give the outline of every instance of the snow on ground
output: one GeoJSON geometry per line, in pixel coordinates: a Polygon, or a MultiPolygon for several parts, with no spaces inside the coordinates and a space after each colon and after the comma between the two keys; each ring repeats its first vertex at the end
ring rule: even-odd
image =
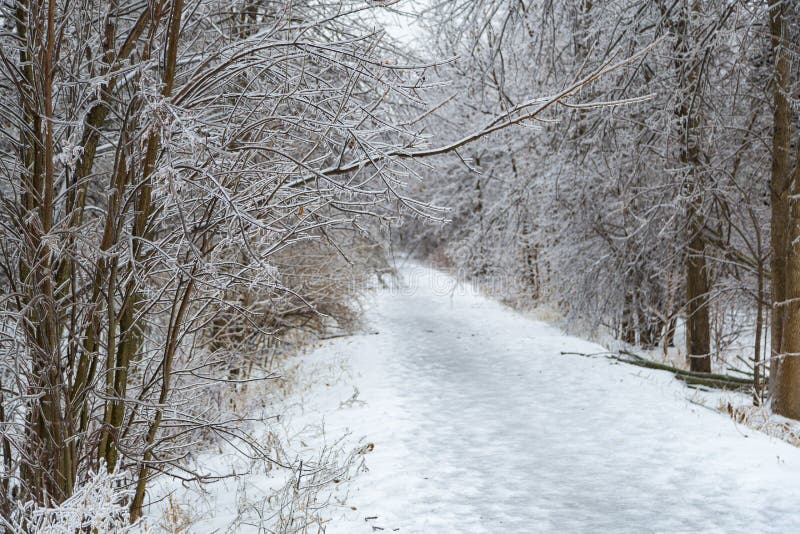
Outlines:
{"type": "MultiPolygon", "coordinates": [[[[378,293],[367,311],[370,333],[332,340],[299,359],[300,369],[317,377],[294,406],[297,426],[323,421],[326,437],[348,435],[348,447],[374,443],[374,449],[364,456],[368,470],[343,487],[328,511],[327,533],[392,532],[410,533],[653,532],[800,532],[800,449],[735,424],[732,419],[689,402],[690,391],[668,374],[560,352],[602,353],[603,347],[565,335],[555,328],[512,312],[443,274],[418,266],[404,267],[405,285],[378,293]]],[[[192,532],[212,532],[211,523],[200,521],[192,532]]]]}

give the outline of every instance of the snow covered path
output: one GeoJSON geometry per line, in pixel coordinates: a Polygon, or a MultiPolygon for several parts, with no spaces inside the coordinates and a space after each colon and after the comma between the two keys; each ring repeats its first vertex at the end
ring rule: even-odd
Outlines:
{"type": "Polygon", "coordinates": [[[404,270],[409,288],[380,292],[368,314],[374,334],[332,341],[308,357],[312,359],[344,358],[356,374],[354,378],[364,404],[337,409],[329,404],[325,422],[329,434],[348,430],[376,445],[366,459],[370,471],[355,478],[347,505],[328,525],[328,533],[387,532],[425,533],[540,532],[800,532],[800,450],[734,424],[730,418],[687,402],[687,389],[667,375],[597,359],[560,355],[561,351],[600,352],[599,346],[564,335],[557,329],[514,313],[437,272],[414,266],[404,270]]]}

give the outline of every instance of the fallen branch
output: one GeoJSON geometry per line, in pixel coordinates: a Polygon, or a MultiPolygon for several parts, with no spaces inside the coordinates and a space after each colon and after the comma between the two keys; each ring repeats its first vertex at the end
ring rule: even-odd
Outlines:
{"type": "Polygon", "coordinates": [[[561,355],[577,355],[586,357],[601,356],[624,363],[650,369],[666,371],[671,373],[678,379],[691,386],[702,386],[716,389],[739,390],[749,390],[752,386],[752,381],[748,379],[721,374],[694,372],[653,361],[631,352],[623,350],[618,353],[604,352],[590,354],[570,352],[562,352],[561,355]]]}
{"type": "Polygon", "coordinates": [[[715,389],[749,391],[752,387],[752,382],[742,383],[738,382],[739,379],[731,380],[727,377],[724,379],[709,377],[705,377],[689,376],[676,373],[675,378],[684,382],[690,386],[702,386],[715,389]]]}

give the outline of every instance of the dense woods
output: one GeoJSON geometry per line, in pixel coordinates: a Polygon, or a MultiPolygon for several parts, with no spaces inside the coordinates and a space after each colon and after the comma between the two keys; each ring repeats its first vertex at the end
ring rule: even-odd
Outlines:
{"type": "Polygon", "coordinates": [[[446,265],[517,306],[551,305],[562,312],[570,329],[609,333],[621,342],[666,352],[677,344],[690,372],[726,371],[735,341],[753,379],[754,403],[770,405],[777,414],[800,420],[800,163],[800,5],[790,0],[586,0],[574,1],[449,0],[421,6],[362,1],[158,0],[6,0],[0,8],[0,429],[0,512],[5,530],[37,531],[36,507],[57,507],[100,473],[110,473],[120,496],[111,521],[141,518],[150,480],[162,474],[201,480],[183,461],[194,447],[220,439],[269,462],[279,462],[243,429],[243,414],[205,400],[247,381],[273,378],[267,355],[289,337],[352,329],[359,319],[359,295],[390,270],[392,248],[446,265]],[[418,24],[417,46],[402,47],[381,31],[378,18],[393,8],[418,24]]]}
{"type": "Polygon", "coordinates": [[[472,146],[463,158],[421,183],[418,191],[453,209],[450,225],[410,224],[403,237],[424,256],[444,261],[518,306],[550,302],[566,314],[567,323],[579,331],[608,332],[621,341],[646,348],[674,346],[676,339],[691,371],[727,370],[733,351],[745,355],[754,378],[756,403],[768,394],[775,412],[795,418],[800,416],[796,362],[798,332],[796,276],[796,193],[798,185],[798,89],[798,6],[793,2],[667,1],[596,2],[588,1],[569,3],[458,2],[442,4],[433,33],[440,54],[458,55],[459,60],[442,70],[470,96],[446,115],[443,131],[517,105],[531,89],[543,93],[616,54],[630,54],[649,46],[648,53],[631,68],[615,73],[582,90],[585,103],[651,97],[609,109],[567,106],[558,122],[506,133],[472,146]]]}
{"type": "Polygon", "coordinates": [[[401,124],[414,113],[390,112],[392,103],[416,105],[413,89],[416,70],[382,64],[380,36],[359,25],[357,4],[225,2],[63,2],[56,1],[3,3],[2,82],[3,130],[2,179],[2,397],[3,519],[33,532],[19,503],[57,504],[69,498],[92,471],[122,472],[132,521],[141,516],[148,480],[169,467],[188,479],[203,477],[180,464],[191,448],[216,436],[258,457],[267,453],[236,424],[244,416],[203,401],[236,379],[245,364],[264,360],[267,345],[287,330],[320,330],[325,317],[345,323],[354,319],[353,294],[364,272],[381,267],[382,257],[373,251],[368,234],[389,198],[404,204],[391,160],[376,168],[341,170],[352,162],[378,157],[391,147],[414,147],[416,135],[401,124]]]}

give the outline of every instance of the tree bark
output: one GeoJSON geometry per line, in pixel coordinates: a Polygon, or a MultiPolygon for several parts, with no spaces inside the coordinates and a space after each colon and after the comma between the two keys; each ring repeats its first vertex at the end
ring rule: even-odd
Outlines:
{"type": "MultiPolygon", "coordinates": [[[[762,334],[764,326],[764,304],[765,300],[764,281],[764,263],[763,256],[759,256],[757,275],[757,311],[755,329],[754,354],[753,363],[753,402],[756,407],[762,404],[763,389],[762,384],[762,369],[761,352],[762,334]]],[[[761,245],[760,232],[756,229],[759,255],[761,254],[761,245]]]]}
{"type": "Polygon", "coordinates": [[[790,239],[792,218],[789,192],[791,187],[791,159],[792,111],[787,97],[790,85],[790,58],[785,47],[786,37],[785,8],[780,0],[769,0],[769,23],[774,72],[773,91],[774,110],[773,114],[772,159],[770,186],[771,198],[771,219],[770,230],[772,289],[770,389],[773,395],[772,405],[775,412],[789,417],[800,418],[800,399],[797,392],[800,385],[800,371],[796,357],[783,357],[790,345],[797,345],[797,330],[800,326],[795,307],[787,306],[787,282],[791,282],[795,291],[798,282],[796,274],[790,275],[790,257],[796,270],[797,254],[796,247],[792,247],[790,239]],[[787,322],[789,310],[794,310],[793,324],[787,322]]]}
{"type": "MultiPolygon", "coordinates": [[[[689,198],[686,223],[689,242],[686,253],[685,277],[686,287],[686,349],[690,370],[697,372],[711,372],[710,346],[709,291],[710,287],[705,255],[706,244],[703,232],[706,223],[702,214],[703,198],[699,137],[700,117],[697,106],[700,90],[700,62],[690,40],[689,8],[682,10],[678,24],[679,31],[677,66],[681,99],[677,111],[679,123],[683,127],[680,154],[680,161],[685,171],[685,188],[689,198]]],[[[700,2],[696,1],[691,4],[691,11],[698,14],[701,10],[700,2]]]]}
{"type": "MultiPolygon", "coordinates": [[[[775,412],[794,419],[800,419],[800,203],[796,199],[800,192],[800,165],[797,165],[794,173],[793,200],[789,218],[789,227],[786,231],[790,234],[786,267],[785,290],[785,300],[782,304],[783,312],[783,326],[780,350],[780,365],[776,379],[773,406],[775,412]]],[[[798,162],[800,162],[800,145],[798,151],[798,162]]]]}
{"type": "Polygon", "coordinates": [[[692,220],[690,231],[695,233],[690,242],[688,253],[686,271],[686,292],[687,308],[686,332],[687,354],[690,370],[696,372],[711,372],[710,343],[710,323],[708,301],[709,284],[708,280],[705,256],[705,242],[700,236],[700,230],[696,221],[692,220]]]}

